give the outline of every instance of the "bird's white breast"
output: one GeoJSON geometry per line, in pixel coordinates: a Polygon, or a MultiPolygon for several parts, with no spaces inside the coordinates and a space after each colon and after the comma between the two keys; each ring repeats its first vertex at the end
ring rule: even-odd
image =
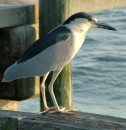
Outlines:
{"type": "Polygon", "coordinates": [[[81,33],[75,32],[73,33],[74,37],[74,45],[75,53],[77,53],[81,47],[85,39],[86,33],[85,35],[81,33]]]}
{"type": "Polygon", "coordinates": [[[86,36],[86,31],[82,30],[80,30],[82,29],[77,27],[77,26],[69,26],[67,27],[71,30],[73,37],[72,35],[73,39],[73,43],[74,53],[76,54],[79,50],[83,44],[84,41],[86,36]]]}
{"type": "Polygon", "coordinates": [[[66,25],[65,26],[71,30],[73,37],[73,46],[75,53],[76,54],[81,47],[84,42],[86,35],[87,32],[91,27],[90,21],[89,23],[88,21],[80,18],[81,19],[76,19],[68,24],[66,25]]]}

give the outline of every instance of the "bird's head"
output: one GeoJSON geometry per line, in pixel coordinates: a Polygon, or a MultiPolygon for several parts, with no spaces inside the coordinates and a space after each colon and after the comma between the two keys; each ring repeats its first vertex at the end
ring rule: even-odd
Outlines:
{"type": "Polygon", "coordinates": [[[81,12],[74,14],[67,19],[63,24],[65,25],[69,25],[67,26],[72,25],[76,25],[80,26],[81,29],[85,31],[88,31],[90,29],[100,28],[104,29],[113,30],[115,31],[116,29],[113,27],[107,24],[97,20],[97,19],[90,15],[90,14],[82,12],[81,12]]]}

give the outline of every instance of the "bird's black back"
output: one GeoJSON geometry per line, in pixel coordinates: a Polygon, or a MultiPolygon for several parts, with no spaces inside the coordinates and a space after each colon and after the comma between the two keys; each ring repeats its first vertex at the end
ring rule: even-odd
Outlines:
{"type": "Polygon", "coordinates": [[[45,36],[44,36],[36,41],[28,48],[17,62],[18,63],[24,62],[28,60],[38,54],[46,49],[51,46],[55,44],[60,43],[60,41],[64,41],[65,40],[69,37],[70,31],[69,29],[63,26],[61,26],[52,31],[48,34],[45,36]]]}

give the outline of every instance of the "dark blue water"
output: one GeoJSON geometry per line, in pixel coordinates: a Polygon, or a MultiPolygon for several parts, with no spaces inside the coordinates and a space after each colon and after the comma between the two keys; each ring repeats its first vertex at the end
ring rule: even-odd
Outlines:
{"type": "MultiPolygon", "coordinates": [[[[101,11],[93,14],[96,18],[109,24],[115,27],[118,31],[100,30],[102,29],[93,30],[89,31],[85,42],[83,46],[79,52],[76,56],[73,61],[73,83],[74,89],[73,104],[74,108],[78,109],[84,112],[87,112],[114,116],[126,118],[126,8],[119,8],[121,9],[117,9],[106,11],[101,11]]],[[[20,102],[20,105],[19,110],[22,111],[39,112],[39,98],[34,99],[20,102]]]]}

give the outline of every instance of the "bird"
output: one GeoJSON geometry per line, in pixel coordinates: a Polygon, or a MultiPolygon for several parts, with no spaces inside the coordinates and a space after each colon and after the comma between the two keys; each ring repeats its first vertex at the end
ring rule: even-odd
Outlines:
{"type": "Polygon", "coordinates": [[[47,104],[45,92],[45,82],[50,72],[53,72],[51,80],[49,84],[48,89],[52,99],[54,106],[55,111],[58,112],[65,113],[69,113],[70,111],[71,110],[67,110],[63,107],[60,107],[57,102],[56,98],[53,91],[53,87],[54,83],[64,66],[66,65],[72,60],[83,44],[85,40],[88,30],[92,30],[98,28],[116,31],[116,29],[108,24],[105,23],[98,20],[90,14],[85,12],[79,12],[72,15],[68,18],[61,24],[52,30],[46,35],[35,41],[23,54],[15,63],[5,70],[5,72],[3,76],[2,82],[8,82],[12,81],[16,79],[31,77],[38,76],[44,76],[43,80],[41,84],[41,90],[44,106],[44,111],[49,111],[53,108],[49,108],[47,104]]]}

